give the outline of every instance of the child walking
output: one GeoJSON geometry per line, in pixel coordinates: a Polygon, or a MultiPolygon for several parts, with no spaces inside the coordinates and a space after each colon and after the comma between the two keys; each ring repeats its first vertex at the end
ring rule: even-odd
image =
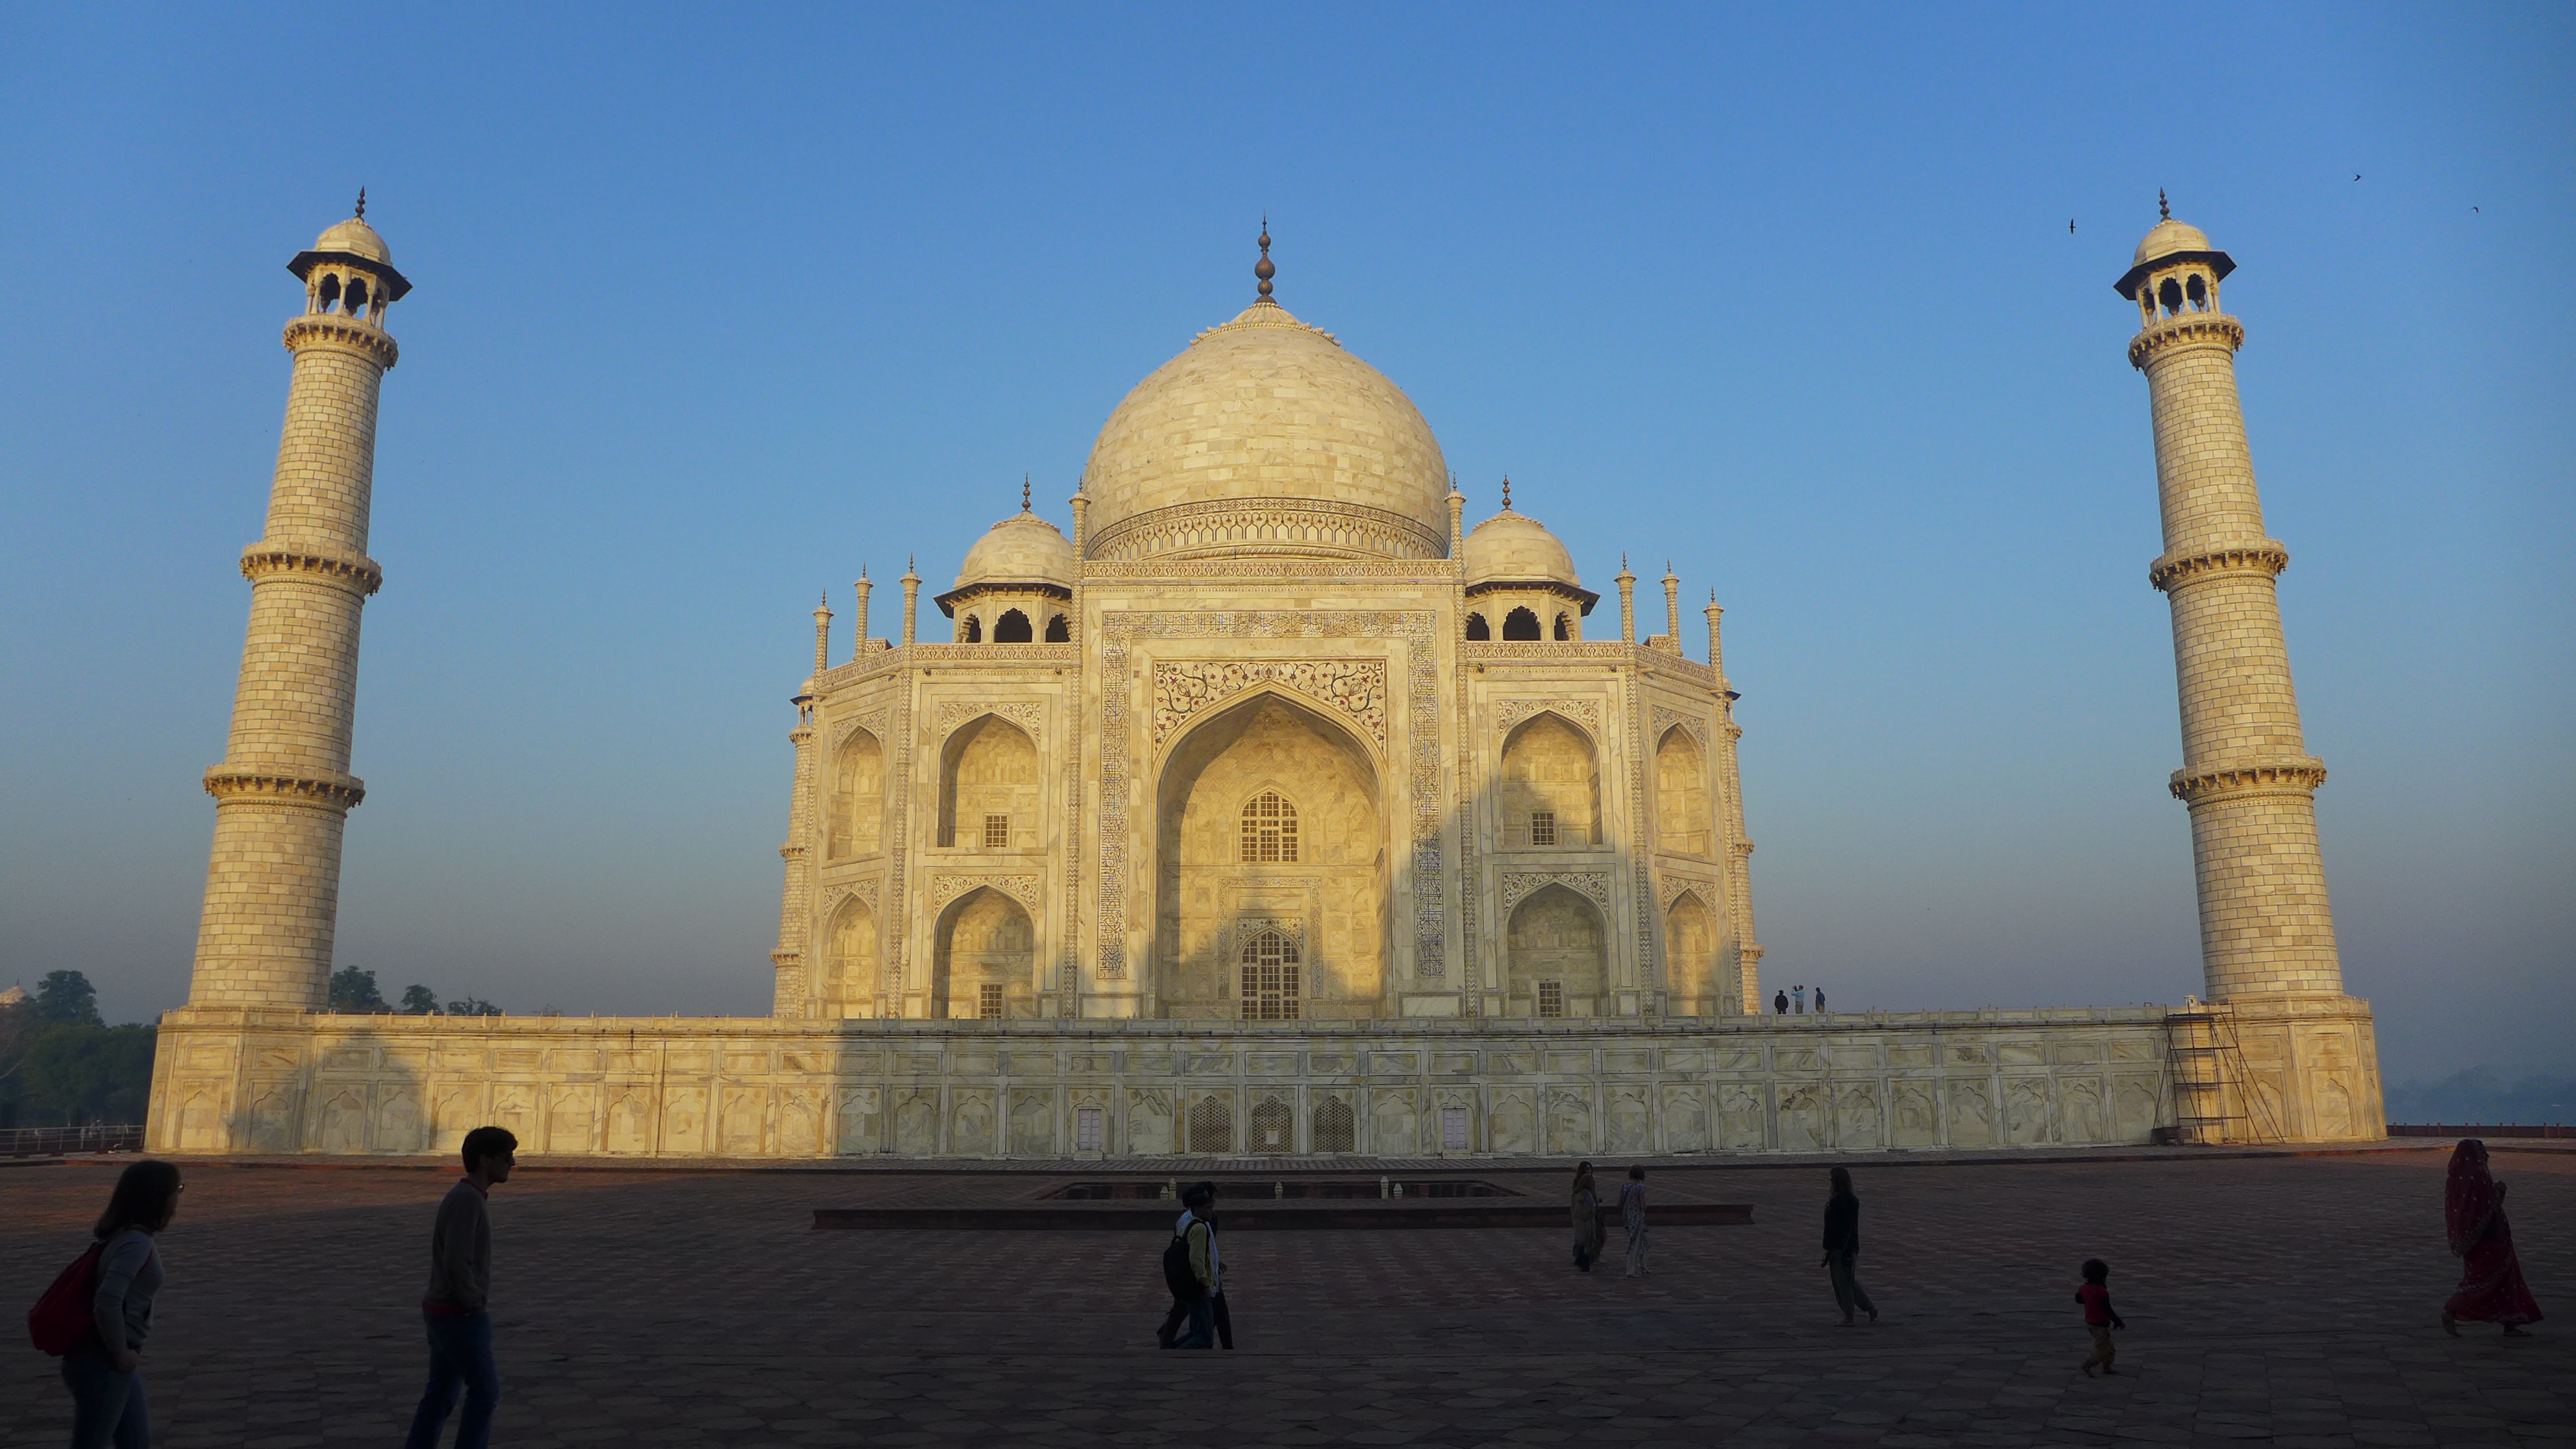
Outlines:
{"type": "Polygon", "coordinates": [[[2087,1259],[2081,1269],[2084,1280],[2074,1297],[2084,1307],[2085,1321],[2094,1346],[2081,1366],[2087,1377],[2093,1377],[2097,1364],[2103,1374],[2115,1374],[2116,1349],[2111,1335],[2114,1328],[2125,1330],[2125,1323],[2111,1304],[2107,1288],[2108,1266],[2102,1259],[2087,1259]]]}

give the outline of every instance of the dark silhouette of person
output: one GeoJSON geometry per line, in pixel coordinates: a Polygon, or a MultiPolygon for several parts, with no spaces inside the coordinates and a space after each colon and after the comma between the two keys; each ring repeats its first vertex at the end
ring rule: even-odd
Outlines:
{"type": "Polygon", "coordinates": [[[1789,1009],[1789,1000],[1785,990],[1775,993],[1774,1003],[1775,1013],[1783,1015],[1787,1014],[1789,1009]]]}
{"type": "Polygon", "coordinates": [[[1825,995],[1820,985],[1813,990],[1813,1009],[1818,1014],[1823,1014],[1825,1010],[1825,995]]]}

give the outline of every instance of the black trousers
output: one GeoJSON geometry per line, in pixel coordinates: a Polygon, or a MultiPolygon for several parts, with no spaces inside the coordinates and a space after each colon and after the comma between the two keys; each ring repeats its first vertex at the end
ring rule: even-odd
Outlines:
{"type": "MultiPolygon", "coordinates": [[[[1212,1316],[1221,1348],[1228,1351],[1234,1348],[1229,1314],[1225,1295],[1220,1291],[1211,1301],[1212,1316]]],[[[1187,1320],[1190,1305],[1176,1298],[1157,1332],[1158,1342],[1168,1344],[1187,1320]]]]}

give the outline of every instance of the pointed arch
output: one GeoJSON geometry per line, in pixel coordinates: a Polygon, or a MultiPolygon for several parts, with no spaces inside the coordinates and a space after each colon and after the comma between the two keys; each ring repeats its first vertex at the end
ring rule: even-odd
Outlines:
{"type": "Polygon", "coordinates": [[[1553,636],[1556,641],[1571,642],[1576,639],[1574,616],[1568,612],[1558,612],[1555,617],[1553,629],[1553,636]]]}
{"type": "Polygon", "coordinates": [[[1697,1003],[1697,1015],[1725,1014],[1723,984],[1718,977],[1719,932],[1716,914],[1696,889],[1686,889],[1675,898],[1665,913],[1666,990],[1677,1003],[1697,1003]]]}
{"type": "Polygon", "coordinates": [[[935,1018],[1024,1018],[1036,1015],[1034,925],[1026,909],[1010,896],[988,887],[977,887],[943,909],[935,926],[930,992],[930,1015],[935,1018]]]}
{"type": "Polygon", "coordinates": [[[969,612],[960,619],[958,641],[964,643],[983,643],[983,630],[980,618],[969,612]]]}
{"type": "Polygon", "coordinates": [[[1043,643],[1068,643],[1072,642],[1067,616],[1061,613],[1051,613],[1045,628],[1043,643]]]}
{"type": "Polygon", "coordinates": [[[859,727],[844,737],[834,753],[827,816],[827,859],[845,859],[877,854],[882,848],[883,800],[883,747],[876,734],[859,727]]]}
{"type": "Polygon", "coordinates": [[[1481,612],[1470,612],[1466,619],[1464,637],[1468,642],[1490,642],[1493,637],[1491,625],[1485,614],[1481,612]]]}
{"type": "Polygon", "coordinates": [[[1591,736],[1569,718],[1552,710],[1542,710],[1513,728],[1504,740],[1496,795],[1503,849],[1589,849],[1602,843],[1599,757],[1591,736]]]}
{"type": "Polygon", "coordinates": [[[1242,951],[1261,931],[1274,930],[1299,951],[1298,1016],[1343,1019],[1377,1015],[1385,994],[1392,925],[1390,829],[1379,762],[1360,737],[1298,695],[1264,687],[1211,711],[1178,734],[1158,766],[1152,860],[1154,1013],[1171,1019],[1241,1019],[1254,1005],[1242,996],[1242,951]]]}
{"type": "Polygon", "coordinates": [[[1506,931],[1507,991],[1511,1001],[1510,1013],[1522,1016],[1590,1016],[1600,1014],[1608,967],[1608,932],[1601,911],[1586,897],[1560,884],[1550,884],[1527,897],[1512,911],[1506,931]]]}
{"type": "Polygon", "coordinates": [[[1714,858],[1714,817],[1711,805],[1706,758],[1694,733],[1678,722],[1667,729],[1657,743],[1654,759],[1656,792],[1656,830],[1658,847],[1667,852],[1704,858],[1714,858]]]}
{"type": "Polygon", "coordinates": [[[1037,839],[1041,780],[1041,760],[1034,739],[1016,725],[993,713],[984,713],[953,730],[942,744],[937,844],[943,847],[985,845],[995,834],[994,821],[1000,820],[999,835],[1014,848],[1037,839]]]}
{"type": "Polygon", "coordinates": [[[1031,643],[1034,639],[1032,624],[1026,612],[1018,608],[1004,610],[997,620],[993,632],[993,643],[1031,643]]]}
{"type": "Polygon", "coordinates": [[[835,909],[826,930],[823,969],[816,984],[817,1009],[825,1017],[873,1015],[879,989],[880,933],[875,915],[861,898],[852,894],[835,909]]]}
{"type": "Polygon", "coordinates": [[[1502,630],[1502,638],[1506,641],[1537,641],[1543,638],[1537,613],[1524,605],[1512,608],[1505,617],[1502,630]]]}

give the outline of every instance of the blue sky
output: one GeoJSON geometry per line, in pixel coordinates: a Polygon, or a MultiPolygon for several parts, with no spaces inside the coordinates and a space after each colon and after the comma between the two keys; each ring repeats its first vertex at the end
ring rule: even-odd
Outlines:
{"type": "Polygon", "coordinates": [[[816,594],[869,572],[890,582],[914,552],[934,592],[1028,474],[1058,521],[1099,423],[1135,380],[1249,299],[1253,231],[1268,210],[1283,300],[1411,392],[1482,517],[1503,473],[1605,592],[1621,553],[1727,603],[1760,927],[1778,981],[1824,982],[1846,1008],[2171,1001],[2199,986],[2187,819],[2162,786],[2179,757],[2145,390],[2122,356],[2135,316],[2111,291],[2163,188],[2241,264],[2226,297],[2250,333],[2239,367],[2311,743],[2334,771],[2319,807],[2350,989],[2376,1001],[2388,1074],[2566,1069],[2576,992],[2576,433],[2566,258],[2576,247],[2576,12],[2562,7],[2246,7],[2208,17],[2125,8],[1543,10],[1485,7],[733,11],[621,8],[285,12],[15,7],[0,18],[0,982],[85,969],[114,1017],[181,1002],[213,810],[195,781],[221,751],[248,592],[231,562],[259,530],[286,383],[277,330],[301,298],[282,264],[369,187],[370,212],[418,289],[392,313],[404,358],[384,390],[373,545],[388,584],[368,609],[340,958],[519,1010],[765,1012],[793,713],[816,594]]]}

